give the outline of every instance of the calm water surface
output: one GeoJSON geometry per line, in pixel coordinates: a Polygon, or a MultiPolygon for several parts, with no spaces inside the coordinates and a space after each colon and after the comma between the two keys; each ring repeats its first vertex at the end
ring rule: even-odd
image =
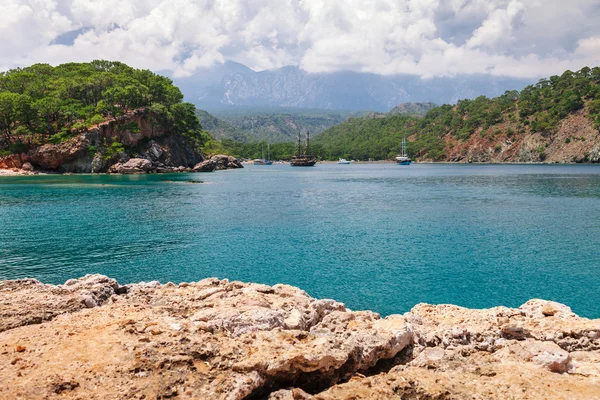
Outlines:
{"type": "Polygon", "coordinates": [[[313,168],[295,169],[288,166],[249,166],[243,170],[204,174],[182,174],[139,176],[64,176],[0,177],[0,279],[34,277],[44,282],[57,283],[89,273],[102,273],[116,278],[122,283],[153,280],[180,282],[216,277],[273,284],[281,282],[299,286],[315,297],[338,299],[354,309],[371,309],[384,314],[405,312],[418,302],[450,303],[477,308],[499,305],[518,306],[530,298],[544,298],[566,303],[582,316],[600,318],[600,166],[536,166],[412,165],[406,168],[393,165],[318,165],[313,168]],[[187,180],[204,180],[204,184],[190,184],[187,180]]]}

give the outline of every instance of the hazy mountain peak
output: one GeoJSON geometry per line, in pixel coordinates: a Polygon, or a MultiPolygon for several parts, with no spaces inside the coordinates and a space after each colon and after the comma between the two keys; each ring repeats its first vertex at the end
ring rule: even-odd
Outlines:
{"type": "Polygon", "coordinates": [[[474,98],[482,95],[493,97],[502,94],[505,90],[520,89],[533,82],[532,80],[498,77],[487,75],[459,75],[452,77],[425,79],[411,75],[384,76],[375,74],[346,71],[331,73],[309,73],[296,66],[288,66],[276,69],[256,72],[239,63],[227,61],[186,78],[174,80],[182,90],[188,100],[194,103],[200,108],[212,111],[218,111],[231,106],[242,107],[289,107],[334,110],[371,110],[385,112],[402,103],[421,103],[432,102],[437,104],[454,103],[461,99],[474,98]]]}

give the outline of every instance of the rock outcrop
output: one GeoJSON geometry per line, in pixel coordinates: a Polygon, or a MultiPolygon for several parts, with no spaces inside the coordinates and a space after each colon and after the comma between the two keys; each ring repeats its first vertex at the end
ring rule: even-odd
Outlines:
{"type": "Polygon", "coordinates": [[[459,139],[451,134],[444,136],[446,161],[504,163],[508,162],[539,163],[600,163],[600,130],[596,129],[586,110],[581,110],[565,117],[556,129],[548,132],[533,133],[529,127],[523,128],[523,132],[515,133],[513,127],[504,122],[485,129],[481,128],[466,140],[459,139]]]}
{"type": "Polygon", "coordinates": [[[11,155],[0,159],[0,170],[12,171],[16,173],[29,173],[35,170],[72,173],[100,173],[104,172],[128,174],[182,172],[208,172],[232,168],[243,168],[242,164],[234,157],[223,155],[216,155],[207,160],[197,151],[183,135],[170,132],[163,126],[159,122],[151,112],[145,109],[138,109],[116,118],[108,120],[58,144],[46,144],[30,150],[27,154],[11,155]]]}
{"type": "Polygon", "coordinates": [[[193,171],[198,172],[209,172],[227,169],[243,168],[243,166],[239,160],[231,156],[223,155],[214,155],[209,159],[199,163],[193,167],[193,171]]]}
{"type": "Polygon", "coordinates": [[[99,275],[91,275],[53,287],[31,279],[0,282],[0,398],[50,399],[54,398],[119,399],[306,399],[595,399],[600,395],[600,320],[582,319],[560,304],[535,299],[516,309],[498,307],[486,310],[472,310],[449,305],[416,305],[409,313],[382,318],[371,311],[352,311],[334,300],[316,300],[297,288],[285,285],[270,286],[213,279],[177,284],[152,282],[121,286],[115,280],[99,275]]]}
{"type": "Polygon", "coordinates": [[[112,173],[129,174],[142,174],[147,173],[152,170],[152,162],[146,159],[138,158],[132,158],[127,161],[122,163],[120,162],[111,166],[108,172],[112,173]]]}
{"type": "MultiPolygon", "coordinates": [[[[163,126],[151,112],[145,109],[137,109],[120,116],[97,125],[58,144],[46,144],[29,151],[27,155],[28,159],[36,169],[59,172],[88,173],[107,172],[114,164],[124,164],[131,158],[138,158],[148,160],[153,166],[149,169],[144,169],[145,172],[161,172],[157,169],[190,168],[203,160],[202,155],[192,147],[190,143],[183,135],[169,132],[167,127],[163,126]],[[114,144],[118,144],[128,152],[116,152],[110,147],[114,144]]],[[[123,165],[119,165],[112,169],[120,169],[123,165]]]]}

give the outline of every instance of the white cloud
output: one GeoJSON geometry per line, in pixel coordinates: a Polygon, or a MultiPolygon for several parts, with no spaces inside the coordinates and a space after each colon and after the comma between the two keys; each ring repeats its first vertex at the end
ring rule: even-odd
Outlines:
{"type": "Polygon", "coordinates": [[[409,73],[425,77],[472,73],[483,73],[522,77],[538,77],[600,63],[600,8],[595,0],[368,0],[27,0],[1,0],[0,36],[11,40],[0,40],[0,69],[40,62],[55,64],[71,61],[86,61],[101,58],[123,61],[136,67],[170,71],[177,76],[184,76],[228,59],[240,62],[256,70],[275,68],[287,65],[298,65],[310,72],[350,70],[387,74],[409,73]],[[56,37],[80,29],[79,34],[72,43],[61,44],[56,37]]]}

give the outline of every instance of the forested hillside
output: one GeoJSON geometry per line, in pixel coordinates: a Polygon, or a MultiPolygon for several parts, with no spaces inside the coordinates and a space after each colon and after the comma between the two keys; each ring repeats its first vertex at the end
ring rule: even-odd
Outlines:
{"type": "Polygon", "coordinates": [[[202,128],[210,133],[217,140],[229,139],[240,142],[250,142],[253,140],[248,135],[227,122],[203,110],[196,109],[196,114],[201,124],[202,128]]]}
{"type": "Polygon", "coordinates": [[[428,102],[423,103],[402,103],[396,106],[386,114],[391,115],[402,115],[423,116],[431,109],[437,107],[436,103],[428,102]]]}
{"type": "MultiPolygon", "coordinates": [[[[179,89],[173,85],[171,80],[147,70],[134,69],[120,62],[94,61],[89,63],[71,63],[53,67],[47,64],[38,64],[22,69],[15,69],[0,74],[0,150],[4,153],[21,153],[45,143],[58,144],[111,118],[115,118],[137,109],[146,108],[167,131],[184,135],[193,140],[200,139],[200,126],[192,104],[182,102],[183,97],[179,89]]],[[[140,128],[129,126],[134,131],[140,128]]]]}
{"type": "MultiPolygon", "coordinates": [[[[318,111],[304,111],[302,112],[252,113],[238,115],[226,114],[218,116],[224,121],[234,127],[237,131],[242,133],[245,140],[240,140],[247,143],[264,141],[271,143],[277,143],[294,141],[298,132],[310,131],[311,133],[316,134],[321,132],[344,121],[350,114],[349,112],[335,111],[328,112],[318,111]]],[[[222,137],[239,141],[235,137],[229,136],[222,137]]]]}
{"type": "Polygon", "coordinates": [[[402,137],[408,137],[410,155],[417,159],[439,161],[510,161],[597,162],[600,156],[599,128],[600,124],[600,68],[584,68],[577,72],[566,71],[563,75],[540,80],[537,84],[528,86],[520,92],[508,91],[501,96],[491,99],[482,96],[472,100],[463,100],[454,105],[445,105],[429,110],[424,118],[401,116],[391,116],[383,118],[353,118],[327,130],[315,138],[315,144],[319,145],[322,157],[332,159],[339,157],[358,159],[376,158],[381,159],[391,158],[398,153],[402,137]]]}
{"type": "Polygon", "coordinates": [[[0,74],[0,168],[65,172],[118,172],[129,173],[166,172],[190,170],[203,160],[203,152],[222,148],[207,132],[202,130],[194,105],[182,102],[183,98],[181,91],[173,85],[171,80],[147,70],[134,69],[122,63],[101,60],[88,63],[70,63],[54,67],[46,64],[38,64],[25,68],[12,70],[0,74]]]}

